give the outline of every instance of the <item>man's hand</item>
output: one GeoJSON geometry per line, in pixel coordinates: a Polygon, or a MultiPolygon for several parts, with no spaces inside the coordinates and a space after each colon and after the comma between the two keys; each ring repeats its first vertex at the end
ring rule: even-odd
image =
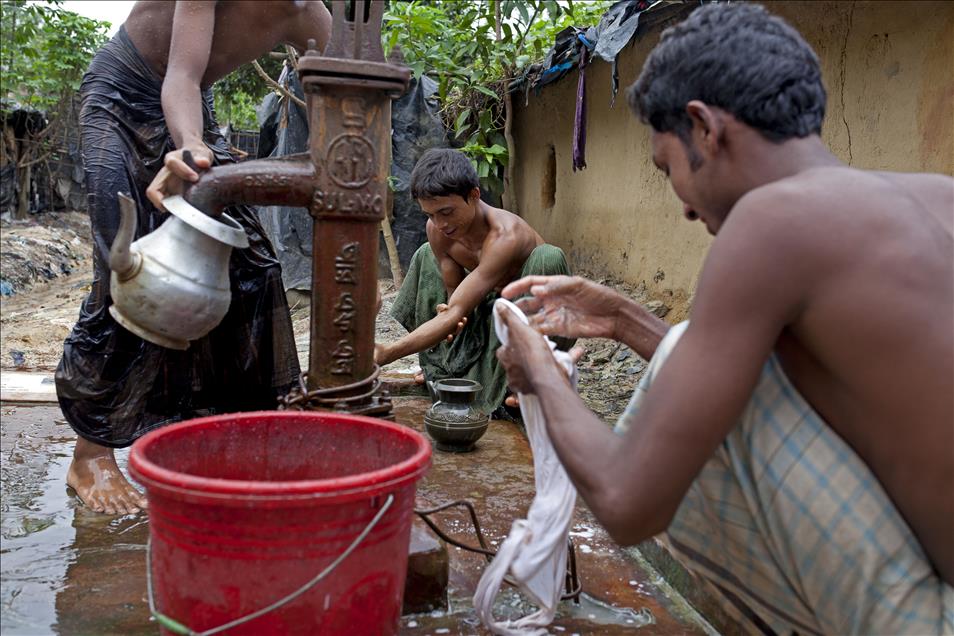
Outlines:
{"type": "MultiPolygon", "coordinates": [[[[457,323],[455,332],[447,335],[446,340],[449,343],[453,341],[454,337],[459,335],[468,322],[468,318],[464,315],[457,323]]],[[[441,303],[434,306],[438,315],[448,310],[449,305],[445,303],[441,303]]]]}
{"type": "MultiPolygon", "coordinates": [[[[503,323],[508,329],[508,345],[499,347],[496,354],[507,373],[508,384],[516,393],[531,394],[535,392],[535,382],[566,381],[566,375],[556,360],[542,335],[524,323],[509,309],[502,307],[499,311],[503,323]]],[[[572,353],[575,362],[582,354],[583,350],[576,347],[572,353]]]]}
{"type": "Polygon", "coordinates": [[[146,191],[147,197],[158,210],[163,210],[162,200],[170,196],[181,194],[185,190],[186,184],[198,181],[200,172],[208,169],[212,163],[212,152],[202,143],[167,153],[164,158],[164,166],[158,173],[146,191]],[[196,170],[189,166],[182,155],[186,150],[190,151],[196,170]]]}
{"type": "Polygon", "coordinates": [[[529,276],[511,283],[502,290],[502,297],[510,299],[529,293],[530,297],[519,300],[517,304],[530,319],[530,324],[544,334],[572,338],[595,337],[616,338],[619,312],[626,299],[613,290],[580,277],[558,276],[529,276]]]}

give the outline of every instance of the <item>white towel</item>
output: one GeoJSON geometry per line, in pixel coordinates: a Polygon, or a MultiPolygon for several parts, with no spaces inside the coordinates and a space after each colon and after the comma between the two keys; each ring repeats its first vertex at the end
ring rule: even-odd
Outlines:
{"type": "MultiPolygon", "coordinates": [[[[519,394],[520,407],[533,454],[536,494],[525,519],[515,519],[510,533],[479,581],[474,597],[474,606],[481,621],[496,634],[520,636],[547,634],[546,626],[552,622],[562,595],[566,572],[567,540],[576,499],[576,491],[550,442],[543,413],[536,396],[519,394]],[[516,620],[498,621],[493,617],[493,603],[504,578],[508,573],[518,586],[540,609],[516,620]]],[[[497,299],[494,308],[495,331],[504,346],[508,341],[508,333],[499,316],[499,308],[502,304],[527,324],[527,318],[517,306],[504,299],[497,299]]],[[[575,391],[577,383],[577,370],[569,354],[555,349],[555,344],[547,339],[554,357],[567,372],[575,391]]]]}

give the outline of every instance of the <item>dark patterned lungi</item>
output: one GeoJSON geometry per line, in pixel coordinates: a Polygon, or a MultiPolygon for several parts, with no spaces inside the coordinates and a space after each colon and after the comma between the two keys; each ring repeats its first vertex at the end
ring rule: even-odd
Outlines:
{"type": "MultiPolygon", "coordinates": [[[[94,248],[94,280],[90,294],[81,307],[79,319],[64,345],[64,354],[55,374],[57,394],[65,418],[81,437],[100,445],[123,447],[154,428],[197,415],[274,408],[277,396],[285,394],[300,372],[278,261],[251,207],[234,205],[225,210],[246,229],[251,247],[233,250],[229,267],[232,292],[230,310],[220,325],[185,351],[170,350],[145,341],[118,325],[110,315],[108,254],[119,225],[118,191],[130,194],[138,207],[137,239],[158,227],[168,217],[157,211],[145,197],[146,188],[162,166],[164,154],[175,148],[165,122],[160,99],[162,81],[137,51],[123,28],[96,54],[83,81],[80,119],[94,248]]],[[[214,164],[234,162],[226,139],[218,132],[213,111],[211,91],[204,92],[204,141],[214,153],[214,164]]]]}

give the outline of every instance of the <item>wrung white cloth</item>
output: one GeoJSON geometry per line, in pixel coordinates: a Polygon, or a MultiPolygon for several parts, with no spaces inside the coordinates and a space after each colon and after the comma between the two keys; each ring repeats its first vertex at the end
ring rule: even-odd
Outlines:
{"type": "MultiPolygon", "coordinates": [[[[514,520],[510,532],[479,581],[474,597],[474,606],[481,621],[496,634],[520,636],[547,634],[546,626],[552,622],[562,595],[566,571],[568,535],[577,494],[550,441],[542,409],[536,396],[519,394],[520,406],[533,455],[536,495],[528,511],[527,518],[514,520]],[[504,579],[509,573],[511,581],[539,607],[537,611],[517,619],[497,621],[493,614],[494,600],[504,579]]],[[[508,344],[508,333],[500,318],[499,308],[504,305],[526,324],[528,319],[517,306],[504,299],[498,299],[494,306],[494,324],[497,335],[503,345],[508,344]]],[[[577,384],[577,370],[569,354],[555,349],[555,344],[547,339],[554,357],[567,372],[575,391],[577,384]]]]}

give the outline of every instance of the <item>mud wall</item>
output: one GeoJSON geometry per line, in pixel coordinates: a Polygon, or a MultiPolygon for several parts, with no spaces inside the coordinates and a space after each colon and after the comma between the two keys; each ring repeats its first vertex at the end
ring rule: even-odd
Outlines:
{"type": "MultiPolygon", "coordinates": [[[[661,173],[650,162],[649,130],[634,118],[626,103],[624,89],[634,81],[663,26],[642,34],[619,55],[620,93],[611,109],[611,65],[597,60],[586,71],[588,106],[587,170],[571,172],[572,133],[577,72],[525,99],[515,98],[515,189],[519,212],[549,241],[565,248],[576,266],[645,286],[651,295],[673,306],[673,318],[683,317],[710,239],[701,223],[689,223],[681,217],[681,205],[661,173]]],[[[792,23],[815,49],[821,60],[829,102],[822,137],[838,157],[855,167],[873,169],[954,173],[954,2],[765,2],[766,6],[792,23]]]]}

